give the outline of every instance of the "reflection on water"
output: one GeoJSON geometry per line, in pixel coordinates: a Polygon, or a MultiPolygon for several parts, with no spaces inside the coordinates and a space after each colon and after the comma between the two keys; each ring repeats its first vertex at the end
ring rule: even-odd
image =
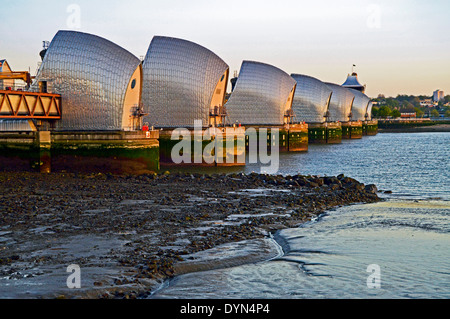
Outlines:
{"type": "MultiPolygon", "coordinates": [[[[381,189],[394,191],[392,195],[385,195],[387,202],[339,208],[299,228],[283,230],[279,234],[287,243],[285,255],[279,259],[261,263],[180,276],[171,281],[169,286],[155,294],[154,298],[450,298],[450,249],[450,190],[449,179],[450,133],[422,133],[417,134],[382,134],[360,140],[343,141],[341,145],[310,145],[308,153],[289,153],[280,155],[280,174],[336,175],[342,173],[355,178],[367,184],[374,183],[381,189]],[[378,265],[380,269],[380,289],[369,289],[367,282],[371,273],[367,271],[369,265],[378,265]]],[[[244,172],[258,171],[258,166],[242,168],[244,172]]]]}
{"type": "Polygon", "coordinates": [[[448,247],[450,240],[449,229],[450,203],[441,201],[429,203],[423,200],[418,203],[390,201],[366,205],[357,205],[339,209],[300,228],[283,230],[280,234],[287,242],[286,253],[283,257],[273,261],[199,273],[188,274],[177,278],[165,289],[157,293],[154,297],[159,298],[361,298],[450,298],[450,251],[448,247]],[[380,289],[370,289],[367,285],[367,279],[371,273],[367,272],[367,267],[374,264],[380,267],[380,289]]]}
{"type": "Polygon", "coordinates": [[[106,154],[98,154],[99,152],[92,154],[85,154],[86,152],[79,154],[75,151],[68,153],[60,153],[45,149],[36,149],[34,150],[17,150],[13,151],[9,150],[5,151],[5,154],[0,154],[0,171],[11,171],[20,172],[27,171],[45,173],[49,173],[53,172],[58,173],[62,172],[90,174],[94,173],[127,174],[135,175],[146,174],[152,174],[157,170],[154,166],[156,162],[154,159],[153,149],[151,152],[151,158],[147,157],[145,152],[140,154],[133,154],[133,150],[126,154],[115,154],[111,151],[112,155],[106,154]]]}
{"type": "Polygon", "coordinates": [[[46,150],[42,149],[39,152],[39,160],[38,158],[39,164],[39,172],[42,173],[50,173],[51,171],[51,154],[50,150],[46,150]]]}
{"type": "MultiPolygon", "coordinates": [[[[385,133],[356,140],[343,140],[341,144],[333,145],[324,145],[310,144],[308,153],[280,153],[279,174],[285,175],[289,174],[320,175],[336,176],[342,173],[366,184],[376,184],[381,190],[392,190],[395,196],[412,197],[445,197],[445,199],[450,200],[448,189],[450,189],[450,167],[449,163],[450,151],[450,133],[418,133],[412,134],[385,133]]],[[[248,164],[244,167],[221,167],[161,168],[176,172],[198,172],[211,174],[216,173],[242,173],[260,172],[260,164],[248,164]]]]}

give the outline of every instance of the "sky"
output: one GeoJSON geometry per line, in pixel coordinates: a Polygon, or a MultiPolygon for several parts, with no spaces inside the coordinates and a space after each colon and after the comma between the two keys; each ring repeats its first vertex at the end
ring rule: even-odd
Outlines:
{"type": "Polygon", "coordinates": [[[383,93],[386,97],[401,94],[431,96],[433,91],[439,89],[450,95],[450,0],[421,0],[344,0],[340,1],[322,0],[257,0],[230,0],[226,1],[206,0],[172,0],[158,1],[130,0],[126,1],[80,0],[61,1],[45,0],[2,0],[0,14],[0,59],[7,59],[13,70],[36,72],[43,40],[50,41],[58,30],[73,30],[95,34],[118,44],[138,57],[144,56],[154,35],[177,37],[195,42],[211,50],[224,60],[230,67],[231,74],[239,70],[243,60],[251,60],[271,64],[290,74],[295,73],[310,75],[323,81],[343,84],[355,64],[360,82],[367,85],[366,94],[373,98],[383,93]]]}

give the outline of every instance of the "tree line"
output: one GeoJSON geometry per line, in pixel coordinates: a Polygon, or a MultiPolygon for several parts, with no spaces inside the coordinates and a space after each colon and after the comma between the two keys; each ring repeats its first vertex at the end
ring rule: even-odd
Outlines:
{"type": "Polygon", "coordinates": [[[417,96],[409,95],[399,95],[395,98],[391,97],[386,98],[384,95],[379,95],[378,97],[372,100],[372,102],[377,102],[377,105],[373,106],[372,111],[372,116],[376,118],[385,118],[389,117],[396,118],[400,117],[402,113],[416,113],[416,117],[420,118],[425,117],[438,117],[442,114],[449,119],[450,115],[450,106],[446,106],[444,105],[450,102],[450,95],[446,95],[443,100],[440,101],[437,106],[429,107],[420,105],[421,100],[432,100],[432,96],[427,96],[421,95],[417,96]]]}

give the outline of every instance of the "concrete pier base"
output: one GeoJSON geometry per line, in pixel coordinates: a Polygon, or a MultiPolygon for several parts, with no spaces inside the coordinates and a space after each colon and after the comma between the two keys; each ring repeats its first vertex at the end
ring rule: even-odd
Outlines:
{"type": "Polygon", "coordinates": [[[314,144],[336,144],[341,143],[342,139],[342,130],[341,123],[333,122],[329,122],[327,123],[308,123],[308,127],[309,143],[314,144]]]}
{"type": "Polygon", "coordinates": [[[342,138],[345,139],[361,139],[363,134],[362,121],[352,121],[350,122],[342,123],[342,138]]]}
{"type": "Polygon", "coordinates": [[[308,142],[312,144],[326,144],[327,142],[327,124],[325,123],[308,123],[308,142]]]}
{"type": "Polygon", "coordinates": [[[267,140],[267,149],[270,150],[271,148],[276,146],[272,133],[275,129],[278,130],[278,134],[279,152],[306,152],[308,149],[308,124],[288,124],[290,125],[276,126],[246,126],[247,129],[246,134],[246,150],[249,150],[250,130],[255,130],[256,134],[255,138],[257,141],[257,146],[258,148],[260,139],[264,139],[267,140]],[[262,132],[262,129],[265,129],[265,136],[261,136],[262,132]]]}
{"type": "Polygon", "coordinates": [[[0,159],[3,168],[8,170],[23,169],[28,165],[29,169],[47,173],[52,171],[122,173],[136,174],[147,172],[155,172],[159,170],[159,131],[144,132],[140,131],[132,132],[70,132],[38,131],[25,133],[15,132],[0,132],[0,150],[3,150],[0,159]]]}
{"type": "Polygon", "coordinates": [[[15,170],[22,171],[34,171],[39,170],[40,156],[40,151],[38,143],[38,132],[34,131],[29,131],[25,132],[0,132],[0,170],[5,171],[11,171],[15,170]]]}
{"type": "Polygon", "coordinates": [[[308,124],[290,124],[288,128],[288,152],[304,152],[308,151],[308,142],[309,138],[308,133],[308,124]]]}
{"type": "Polygon", "coordinates": [[[188,130],[188,140],[184,140],[186,137],[182,135],[175,137],[173,129],[165,129],[160,132],[159,138],[160,152],[160,162],[162,165],[169,166],[175,165],[180,166],[245,166],[245,127],[221,127],[219,128],[213,128],[198,130],[188,130]]]}
{"type": "Polygon", "coordinates": [[[373,120],[369,121],[364,121],[362,124],[363,135],[368,136],[372,136],[377,135],[378,131],[378,121],[376,120],[373,120]]]}

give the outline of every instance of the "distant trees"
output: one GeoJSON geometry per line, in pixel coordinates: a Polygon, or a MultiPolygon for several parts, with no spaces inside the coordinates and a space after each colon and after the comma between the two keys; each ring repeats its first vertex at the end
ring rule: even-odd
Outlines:
{"type": "Polygon", "coordinates": [[[395,99],[391,98],[387,98],[386,100],[385,98],[385,105],[392,109],[398,109],[400,105],[399,101],[398,101],[395,99]]]}
{"type": "Polygon", "coordinates": [[[405,95],[399,95],[395,98],[391,97],[386,97],[381,94],[376,98],[371,100],[377,103],[377,107],[372,107],[372,116],[384,118],[391,117],[395,118],[400,117],[402,113],[416,113],[416,117],[421,118],[425,116],[435,117],[439,117],[439,112],[444,112],[448,118],[449,116],[450,107],[444,105],[450,102],[450,95],[446,95],[442,101],[440,101],[436,109],[426,106],[422,106],[420,103],[421,100],[431,100],[433,96],[419,95],[421,96],[405,95]]]}
{"type": "Polygon", "coordinates": [[[402,117],[401,116],[401,114],[399,110],[395,109],[393,109],[392,112],[391,116],[394,118],[402,117]]]}
{"type": "Polygon", "coordinates": [[[372,109],[372,117],[378,117],[379,109],[378,107],[373,106],[372,109]]]}
{"type": "Polygon", "coordinates": [[[421,108],[416,107],[417,108],[414,108],[415,113],[416,111],[416,117],[419,117],[420,118],[424,116],[425,112],[420,109],[421,108]]]}
{"type": "Polygon", "coordinates": [[[445,117],[450,118],[450,109],[448,109],[445,113],[445,117]]]}
{"type": "Polygon", "coordinates": [[[412,101],[413,102],[409,102],[412,104],[416,107],[420,107],[419,108],[421,107],[420,101],[420,98],[416,97],[414,97],[412,101]]]}
{"type": "Polygon", "coordinates": [[[434,117],[439,117],[440,116],[439,112],[435,109],[434,108],[431,112],[431,116],[434,117]]]}
{"type": "Polygon", "coordinates": [[[403,101],[401,104],[401,106],[402,110],[406,113],[410,113],[414,112],[415,107],[416,108],[420,108],[420,104],[419,102],[419,106],[415,106],[415,105],[408,101],[403,101]]]}
{"type": "Polygon", "coordinates": [[[444,98],[444,102],[447,103],[449,103],[450,101],[450,95],[446,95],[444,98]]]}
{"type": "Polygon", "coordinates": [[[409,95],[411,96],[405,95],[398,95],[396,99],[398,101],[403,104],[404,102],[408,102],[408,103],[413,105],[415,107],[420,107],[420,97],[409,95]]]}
{"type": "Polygon", "coordinates": [[[380,107],[378,111],[378,116],[383,118],[387,118],[387,117],[391,116],[392,112],[392,111],[388,106],[384,105],[380,107]]]}

